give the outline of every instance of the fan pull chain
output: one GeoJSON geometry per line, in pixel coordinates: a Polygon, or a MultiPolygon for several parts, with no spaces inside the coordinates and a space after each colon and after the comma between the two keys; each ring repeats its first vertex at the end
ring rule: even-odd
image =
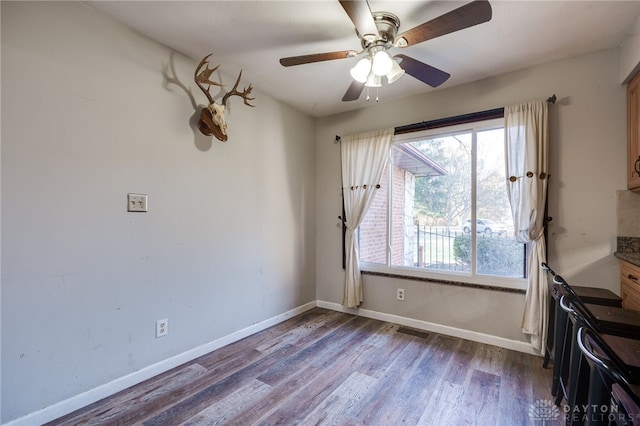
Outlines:
{"type": "MultiPolygon", "coordinates": [[[[369,101],[371,99],[369,89],[369,87],[367,87],[366,90],[367,95],[366,96],[366,101],[369,101]]],[[[376,102],[379,102],[379,90],[376,86],[376,102]]]]}

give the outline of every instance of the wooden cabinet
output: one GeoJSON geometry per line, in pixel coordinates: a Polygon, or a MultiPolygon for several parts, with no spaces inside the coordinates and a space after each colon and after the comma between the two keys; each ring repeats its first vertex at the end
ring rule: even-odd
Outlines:
{"type": "Polygon", "coordinates": [[[640,311],[640,267],[625,261],[621,261],[621,295],[623,308],[640,311]]]}
{"type": "Polygon", "coordinates": [[[628,133],[627,138],[627,188],[634,191],[640,191],[640,72],[634,76],[627,88],[627,129],[628,133]]]}

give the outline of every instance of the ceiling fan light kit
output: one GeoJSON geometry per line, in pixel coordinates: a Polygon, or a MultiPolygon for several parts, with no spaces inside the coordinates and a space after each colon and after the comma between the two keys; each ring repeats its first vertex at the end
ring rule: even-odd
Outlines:
{"type": "Polygon", "coordinates": [[[375,53],[359,60],[356,64],[350,71],[352,78],[360,83],[365,83],[365,87],[380,87],[378,86],[370,86],[368,82],[373,81],[375,77],[387,76],[388,82],[391,83],[400,78],[405,73],[398,64],[395,59],[391,58],[385,50],[379,50],[375,53]]]}
{"type": "Polygon", "coordinates": [[[395,82],[406,73],[435,88],[444,82],[451,76],[445,72],[409,56],[400,54],[392,57],[387,51],[392,48],[405,48],[434,38],[470,27],[491,20],[492,10],[488,0],[475,0],[440,16],[399,34],[400,20],[396,15],[388,12],[371,12],[367,0],[338,0],[354,25],[363,49],[361,52],[349,51],[332,52],[281,58],[280,63],[286,67],[336,59],[351,58],[364,53],[365,57],[361,59],[351,68],[350,73],[354,80],[341,100],[346,101],[357,100],[365,87],[381,87],[381,77],[386,75],[388,84],[395,82]]]}
{"type": "Polygon", "coordinates": [[[359,60],[353,68],[351,68],[350,73],[353,79],[361,83],[365,83],[370,73],[372,66],[371,61],[368,56],[359,60]]]}
{"type": "Polygon", "coordinates": [[[405,70],[401,68],[396,59],[394,57],[393,61],[391,71],[386,75],[388,84],[392,84],[405,74],[405,70]]]}
{"type": "Polygon", "coordinates": [[[372,72],[377,75],[381,76],[385,75],[391,71],[392,65],[393,60],[385,50],[380,50],[374,54],[372,62],[372,72]]]}

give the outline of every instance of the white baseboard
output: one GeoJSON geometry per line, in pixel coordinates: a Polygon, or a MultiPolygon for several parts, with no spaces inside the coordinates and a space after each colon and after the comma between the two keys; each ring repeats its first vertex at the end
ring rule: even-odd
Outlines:
{"type": "Polygon", "coordinates": [[[202,345],[127,375],[60,402],[7,423],[7,426],[29,426],[46,423],[135,385],[215,350],[256,333],[316,307],[316,302],[312,301],[284,313],[255,324],[233,333],[202,345]]]}
{"type": "Polygon", "coordinates": [[[438,333],[477,342],[496,346],[521,352],[534,355],[539,355],[528,342],[518,341],[458,328],[400,316],[370,310],[346,308],[340,304],[318,300],[317,306],[323,308],[388,322],[414,328],[421,330],[438,333]]]}
{"type": "Polygon", "coordinates": [[[317,300],[307,303],[291,310],[238,331],[167,359],[60,402],[7,423],[7,426],[30,426],[36,424],[41,424],[51,421],[137,384],[222,347],[242,339],[316,307],[338,311],[424,330],[514,350],[525,353],[537,355],[529,343],[499,337],[396,315],[363,309],[350,309],[336,303],[317,300]]]}

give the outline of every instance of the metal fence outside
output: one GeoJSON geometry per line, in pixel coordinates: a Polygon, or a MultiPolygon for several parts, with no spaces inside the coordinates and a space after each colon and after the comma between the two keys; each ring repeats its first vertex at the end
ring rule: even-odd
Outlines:
{"type": "MultiPolygon", "coordinates": [[[[460,228],[436,226],[424,226],[416,225],[413,232],[413,239],[415,246],[413,260],[413,266],[422,268],[455,271],[470,271],[470,254],[468,244],[470,240],[470,233],[466,233],[460,228]],[[458,237],[465,237],[463,241],[458,242],[458,249],[454,248],[458,237]],[[467,242],[467,246],[461,246],[461,242],[467,242]]],[[[506,244],[513,245],[514,239],[506,233],[477,233],[476,241],[486,240],[497,245],[502,245],[500,240],[506,244]]]]}

